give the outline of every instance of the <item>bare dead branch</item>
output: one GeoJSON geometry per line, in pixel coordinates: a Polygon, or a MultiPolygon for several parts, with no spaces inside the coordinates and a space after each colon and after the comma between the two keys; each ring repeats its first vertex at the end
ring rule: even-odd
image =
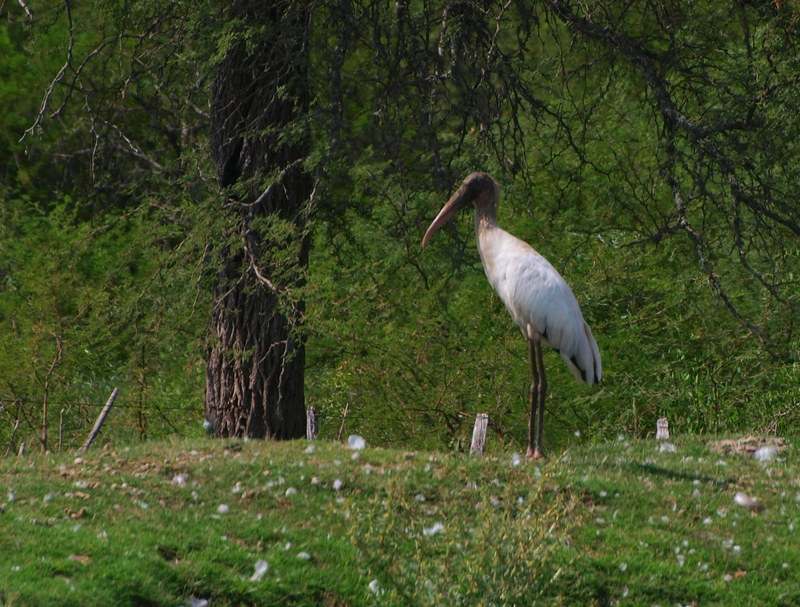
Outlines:
{"type": "Polygon", "coordinates": [[[690,226],[689,222],[682,218],[680,226],[693,242],[702,269],[707,278],[708,284],[714,294],[721,299],[732,315],[757,338],[774,359],[778,358],[777,352],[778,347],[771,338],[757,327],[745,319],[731,301],[722,286],[717,275],[713,271],[709,265],[705,254],[706,246],[701,235],[690,226]]]}
{"type": "MultiPolygon", "coordinates": [[[[68,23],[69,39],[66,61],[46,90],[44,98],[39,112],[33,124],[24,133],[22,137],[19,141],[22,142],[29,136],[37,132],[42,126],[46,114],[48,110],[51,98],[56,88],[62,81],[72,63],[74,44],[74,34],[70,0],[64,0],[65,11],[68,23]]],[[[22,0],[18,0],[23,7],[26,7],[22,0]]],[[[32,18],[32,14],[28,15],[32,18]]]]}

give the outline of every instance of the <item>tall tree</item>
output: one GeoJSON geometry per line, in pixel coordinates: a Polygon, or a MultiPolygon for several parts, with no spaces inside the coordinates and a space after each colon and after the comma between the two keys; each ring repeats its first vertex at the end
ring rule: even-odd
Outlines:
{"type": "MultiPolygon", "coordinates": [[[[308,252],[307,219],[313,180],[303,167],[310,148],[310,136],[303,126],[309,106],[308,57],[309,14],[303,2],[277,1],[220,3],[197,6],[173,2],[165,3],[108,1],[101,15],[69,1],[63,3],[66,61],[49,86],[30,135],[45,125],[47,117],[79,116],[74,131],[91,153],[91,167],[72,178],[97,194],[98,207],[85,206],[85,217],[98,222],[105,212],[134,214],[153,222],[152,242],[173,260],[194,258],[193,267],[212,267],[209,337],[206,352],[206,417],[215,435],[278,438],[300,437],[304,431],[304,341],[298,326],[303,314],[302,287],[308,252]],[[167,223],[174,228],[172,236],[162,241],[156,233],[167,223]],[[205,180],[209,160],[216,173],[216,185],[205,180]],[[71,102],[77,94],[84,100],[83,109],[71,102]],[[207,126],[211,145],[201,135],[207,126]]],[[[205,303],[199,295],[191,307],[205,303]]],[[[137,327],[141,307],[136,303],[137,327]]]]}
{"type": "Polygon", "coordinates": [[[303,436],[305,427],[304,386],[305,349],[299,325],[303,314],[303,301],[298,294],[308,259],[307,223],[313,179],[303,166],[310,149],[310,134],[303,129],[302,120],[309,110],[308,57],[309,14],[302,2],[268,0],[257,2],[241,0],[232,4],[226,15],[236,30],[217,69],[211,100],[211,145],[218,184],[226,196],[221,213],[227,214],[225,241],[216,245],[219,267],[214,293],[210,327],[211,337],[206,360],[206,416],[214,435],[285,439],[303,436]]]}

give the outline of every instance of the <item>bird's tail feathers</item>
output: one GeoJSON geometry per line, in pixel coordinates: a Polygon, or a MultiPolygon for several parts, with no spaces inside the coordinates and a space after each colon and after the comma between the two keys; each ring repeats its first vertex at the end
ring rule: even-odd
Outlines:
{"type": "Polygon", "coordinates": [[[584,321],[583,326],[585,339],[580,339],[577,350],[572,356],[568,357],[564,351],[560,351],[562,357],[573,374],[578,383],[585,383],[592,385],[599,382],[602,376],[602,364],[598,346],[589,326],[584,321]]]}
{"type": "Polygon", "coordinates": [[[599,348],[593,336],[591,329],[588,324],[584,322],[584,330],[592,352],[595,381],[589,383],[596,383],[601,381],[602,377],[602,363],[599,348]]]}

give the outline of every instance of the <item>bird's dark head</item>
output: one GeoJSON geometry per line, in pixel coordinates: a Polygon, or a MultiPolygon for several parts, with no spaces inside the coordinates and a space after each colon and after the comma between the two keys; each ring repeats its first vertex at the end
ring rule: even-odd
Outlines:
{"type": "Polygon", "coordinates": [[[422,249],[426,247],[434,233],[451,218],[471,203],[478,207],[485,205],[491,205],[491,212],[494,213],[500,193],[500,187],[496,180],[489,174],[481,172],[475,172],[466,177],[459,188],[441,210],[429,227],[424,236],[422,243],[422,249]]]}

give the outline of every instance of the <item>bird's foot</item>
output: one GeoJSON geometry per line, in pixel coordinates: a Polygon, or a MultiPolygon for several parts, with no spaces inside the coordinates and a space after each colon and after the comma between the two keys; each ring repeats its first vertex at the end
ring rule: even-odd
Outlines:
{"type": "Polygon", "coordinates": [[[529,447],[526,456],[527,460],[535,460],[544,459],[544,456],[540,448],[538,448],[532,451],[529,447]]]}

